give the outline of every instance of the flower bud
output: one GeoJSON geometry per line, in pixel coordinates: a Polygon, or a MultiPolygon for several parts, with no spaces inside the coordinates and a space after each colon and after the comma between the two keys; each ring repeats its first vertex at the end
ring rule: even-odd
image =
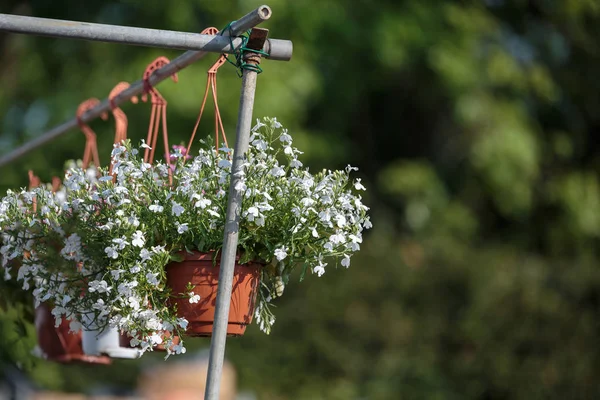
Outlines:
{"type": "Polygon", "coordinates": [[[275,278],[275,290],[278,297],[281,297],[284,291],[285,285],[280,275],[275,278]]]}

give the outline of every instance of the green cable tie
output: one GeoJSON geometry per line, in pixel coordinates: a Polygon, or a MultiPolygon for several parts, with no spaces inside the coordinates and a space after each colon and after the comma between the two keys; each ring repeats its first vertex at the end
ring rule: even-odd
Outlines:
{"type": "MultiPolygon", "coordinates": [[[[262,68],[258,65],[250,64],[244,61],[244,54],[249,52],[265,56],[269,56],[269,53],[261,50],[251,49],[246,47],[249,40],[249,36],[252,30],[248,30],[246,33],[239,36],[242,40],[242,44],[238,50],[234,50],[233,54],[235,57],[236,61],[234,62],[229,59],[228,55],[226,55],[226,60],[231,64],[235,66],[237,70],[238,77],[243,77],[243,70],[248,70],[253,71],[259,74],[263,72],[262,68]]],[[[220,36],[227,30],[229,33],[230,48],[234,49],[233,43],[232,24],[237,21],[232,21],[221,31],[220,36]]]]}

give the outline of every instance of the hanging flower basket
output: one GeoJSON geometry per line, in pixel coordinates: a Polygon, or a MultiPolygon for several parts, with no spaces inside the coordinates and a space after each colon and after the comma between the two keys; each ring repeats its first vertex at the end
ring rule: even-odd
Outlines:
{"type": "Polygon", "coordinates": [[[63,320],[58,327],[55,327],[55,319],[50,310],[48,304],[42,303],[35,309],[35,325],[38,338],[38,345],[41,350],[43,357],[51,361],[62,363],[68,363],[77,362],[93,364],[102,364],[106,365],[111,363],[110,357],[100,356],[86,355],[83,350],[82,343],[82,332],[74,333],[70,332],[70,324],[68,320],[63,320]]]}
{"type": "MultiPolygon", "coordinates": [[[[0,226],[5,238],[0,251],[6,276],[10,276],[10,259],[22,264],[15,278],[41,302],[49,300],[54,304],[53,316],[81,323],[84,330],[95,330],[92,321],[104,321],[106,326],[130,337],[129,345],[145,352],[162,345],[169,355],[186,352],[182,341],[174,342],[181,335],[203,336],[212,334],[219,268],[213,265],[211,251],[222,251],[232,164],[233,150],[206,140],[194,157],[181,148],[170,154],[174,162],[151,164],[141,157],[150,146],[144,142],[138,149],[126,140],[112,151],[112,175],[105,167],[90,172],[80,167],[68,168],[62,197],[44,187],[18,192],[9,192],[0,203],[0,226]],[[90,322],[82,317],[87,313],[94,313],[90,322]],[[25,250],[32,255],[23,259],[25,250]]],[[[270,307],[281,295],[296,270],[301,279],[309,272],[321,277],[334,264],[349,267],[352,254],[360,249],[363,230],[372,226],[360,193],[366,189],[359,180],[350,178],[353,167],[335,171],[323,170],[312,174],[299,159],[300,151],[292,145],[292,137],[275,118],[258,121],[252,131],[243,174],[232,189],[243,194],[239,209],[238,272],[234,282],[229,324],[229,335],[241,335],[252,320],[267,334],[276,320],[270,307]]],[[[113,340],[108,348],[118,349],[113,340]]]]}
{"type": "MultiPolygon", "coordinates": [[[[167,286],[172,290],[171,304],[176,306],[178,316],[187,320],[188,324],[186,334],[190,336],[212,336],[213,325],[220,268],[220,259],[216,259],[217,265],[213,265],[213,253],[192,252],[194,253],[184,253],[182,262],[172,262],[166,266],[167,276],[167,286]],[[189,285],[193,287],[190,294],[188,289],[189,285]]],[[[237,264],[238,258],[235,265],[227,332],[228,336],[240,336],[244,334],[247,326],[251,323],[256,301],[259,282],[261,265],[257,263],[250,263],[243,265],[237,264]]]]}

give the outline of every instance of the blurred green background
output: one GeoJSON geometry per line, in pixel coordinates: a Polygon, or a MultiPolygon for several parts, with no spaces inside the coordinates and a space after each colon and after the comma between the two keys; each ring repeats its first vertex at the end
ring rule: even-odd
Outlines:
{"type": "MultiPolygon", "coordinates": [[[[322,278],[310,276],[303,282],[290,284],[276,306],[277,321],[269,337],[252,326],[244,337],[228,341],[227,357],[238,367],[241,388],[256,393],[259,399],[600,399],[600,269],[598,263],[600,252],[600,2],[596,0],[520,0],[450,1],[428,0],[270,0],[274,18],[264,24],[273,37],[295,42],[292,62],[265,61],[259,79],[254,116],[276,116],[295,136],[297,146],[305,151],[303,161],[313,169],[356,165],[368,189],[365,201],[372,209],[374,227],[349,269],[330,269],[322,278]]],[[[55,125],[73,117],[78,103],[89,97],[104,98],[119,80],[139,80],[146,65],[160,54],[174,59],[180,52],[119,45],[2,34],[0,38],[0,154],[4,154],[55,125]]],[[[53,18],[196,32],[210,26],[222,27],[262,3],[252,0],[190,1],[120,1],[2,0],[0,12],[53,18]]],[[[127,388],[135,385],[137,370],[161,358],[145,357],[139,362],[120,362],[109,368],[60,367],[29,356],[35,341],[27,310],[5,288],[2,295],[0,358],[5,366],[16,365],[44,388],[83,392],[106,384],[127,388]]],[[[188,140],[203,94],[207,71],[216,54],[180,72],[179,83],[165,82],[158,87],[168,101],[169,133],[174,143],[188,140]]],[[[27,185],[27,169],[32,169],[45,181],[60,173],[64,160],[82,157],[85,136],[74,131],[0,171],[0,190],[27,185]]],[[[236,120],[240,83],[233,67],[227,65],[218,73],[221,111],[231,143],[236,120]]],[[[146,134],[150,105],[123,105],[130,119],[129,137],[139,140],[146,134]]],[[[102,161],[106,164],[113,137],[114,121],[91,123],[98,134],[102,161]]],[[[209,110],[199,131],[202,136],[212,133],[213,115],[209,110]]],[[[209,340],[189,340],[191,349],[209,346],[209,340]]]]}

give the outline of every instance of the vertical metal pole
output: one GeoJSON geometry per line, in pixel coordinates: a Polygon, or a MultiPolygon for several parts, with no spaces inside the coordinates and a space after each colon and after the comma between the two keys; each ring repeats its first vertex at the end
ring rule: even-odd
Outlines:
{"type": "MultiPolygon", "coordinates": [[[[248,150],[257,77],[257,72],[249,69],[243,69],[241,93],[234,151],[225,226],[214,321],[212,334],[205,394],[205,400],[218,400],[225,352],[231,295],[236,254],[238,241],[240,212],[242,203],[242,193],[236,191],[235,187],[241,178],[239,172],[243,171],[243,164],[245,155],[248,150]]],[[[252,32],[247,47],[257,49],[262,49],[268,31],[254,28],[252,32]],[[255,37],[256,32],[260,38],[255,37]],[[260,43],[260,47],[256,47],[260,43]]],[[[245,59],[247,63],[257,65],[260,61],[260,55],[246,52],[245,59]]]]}

